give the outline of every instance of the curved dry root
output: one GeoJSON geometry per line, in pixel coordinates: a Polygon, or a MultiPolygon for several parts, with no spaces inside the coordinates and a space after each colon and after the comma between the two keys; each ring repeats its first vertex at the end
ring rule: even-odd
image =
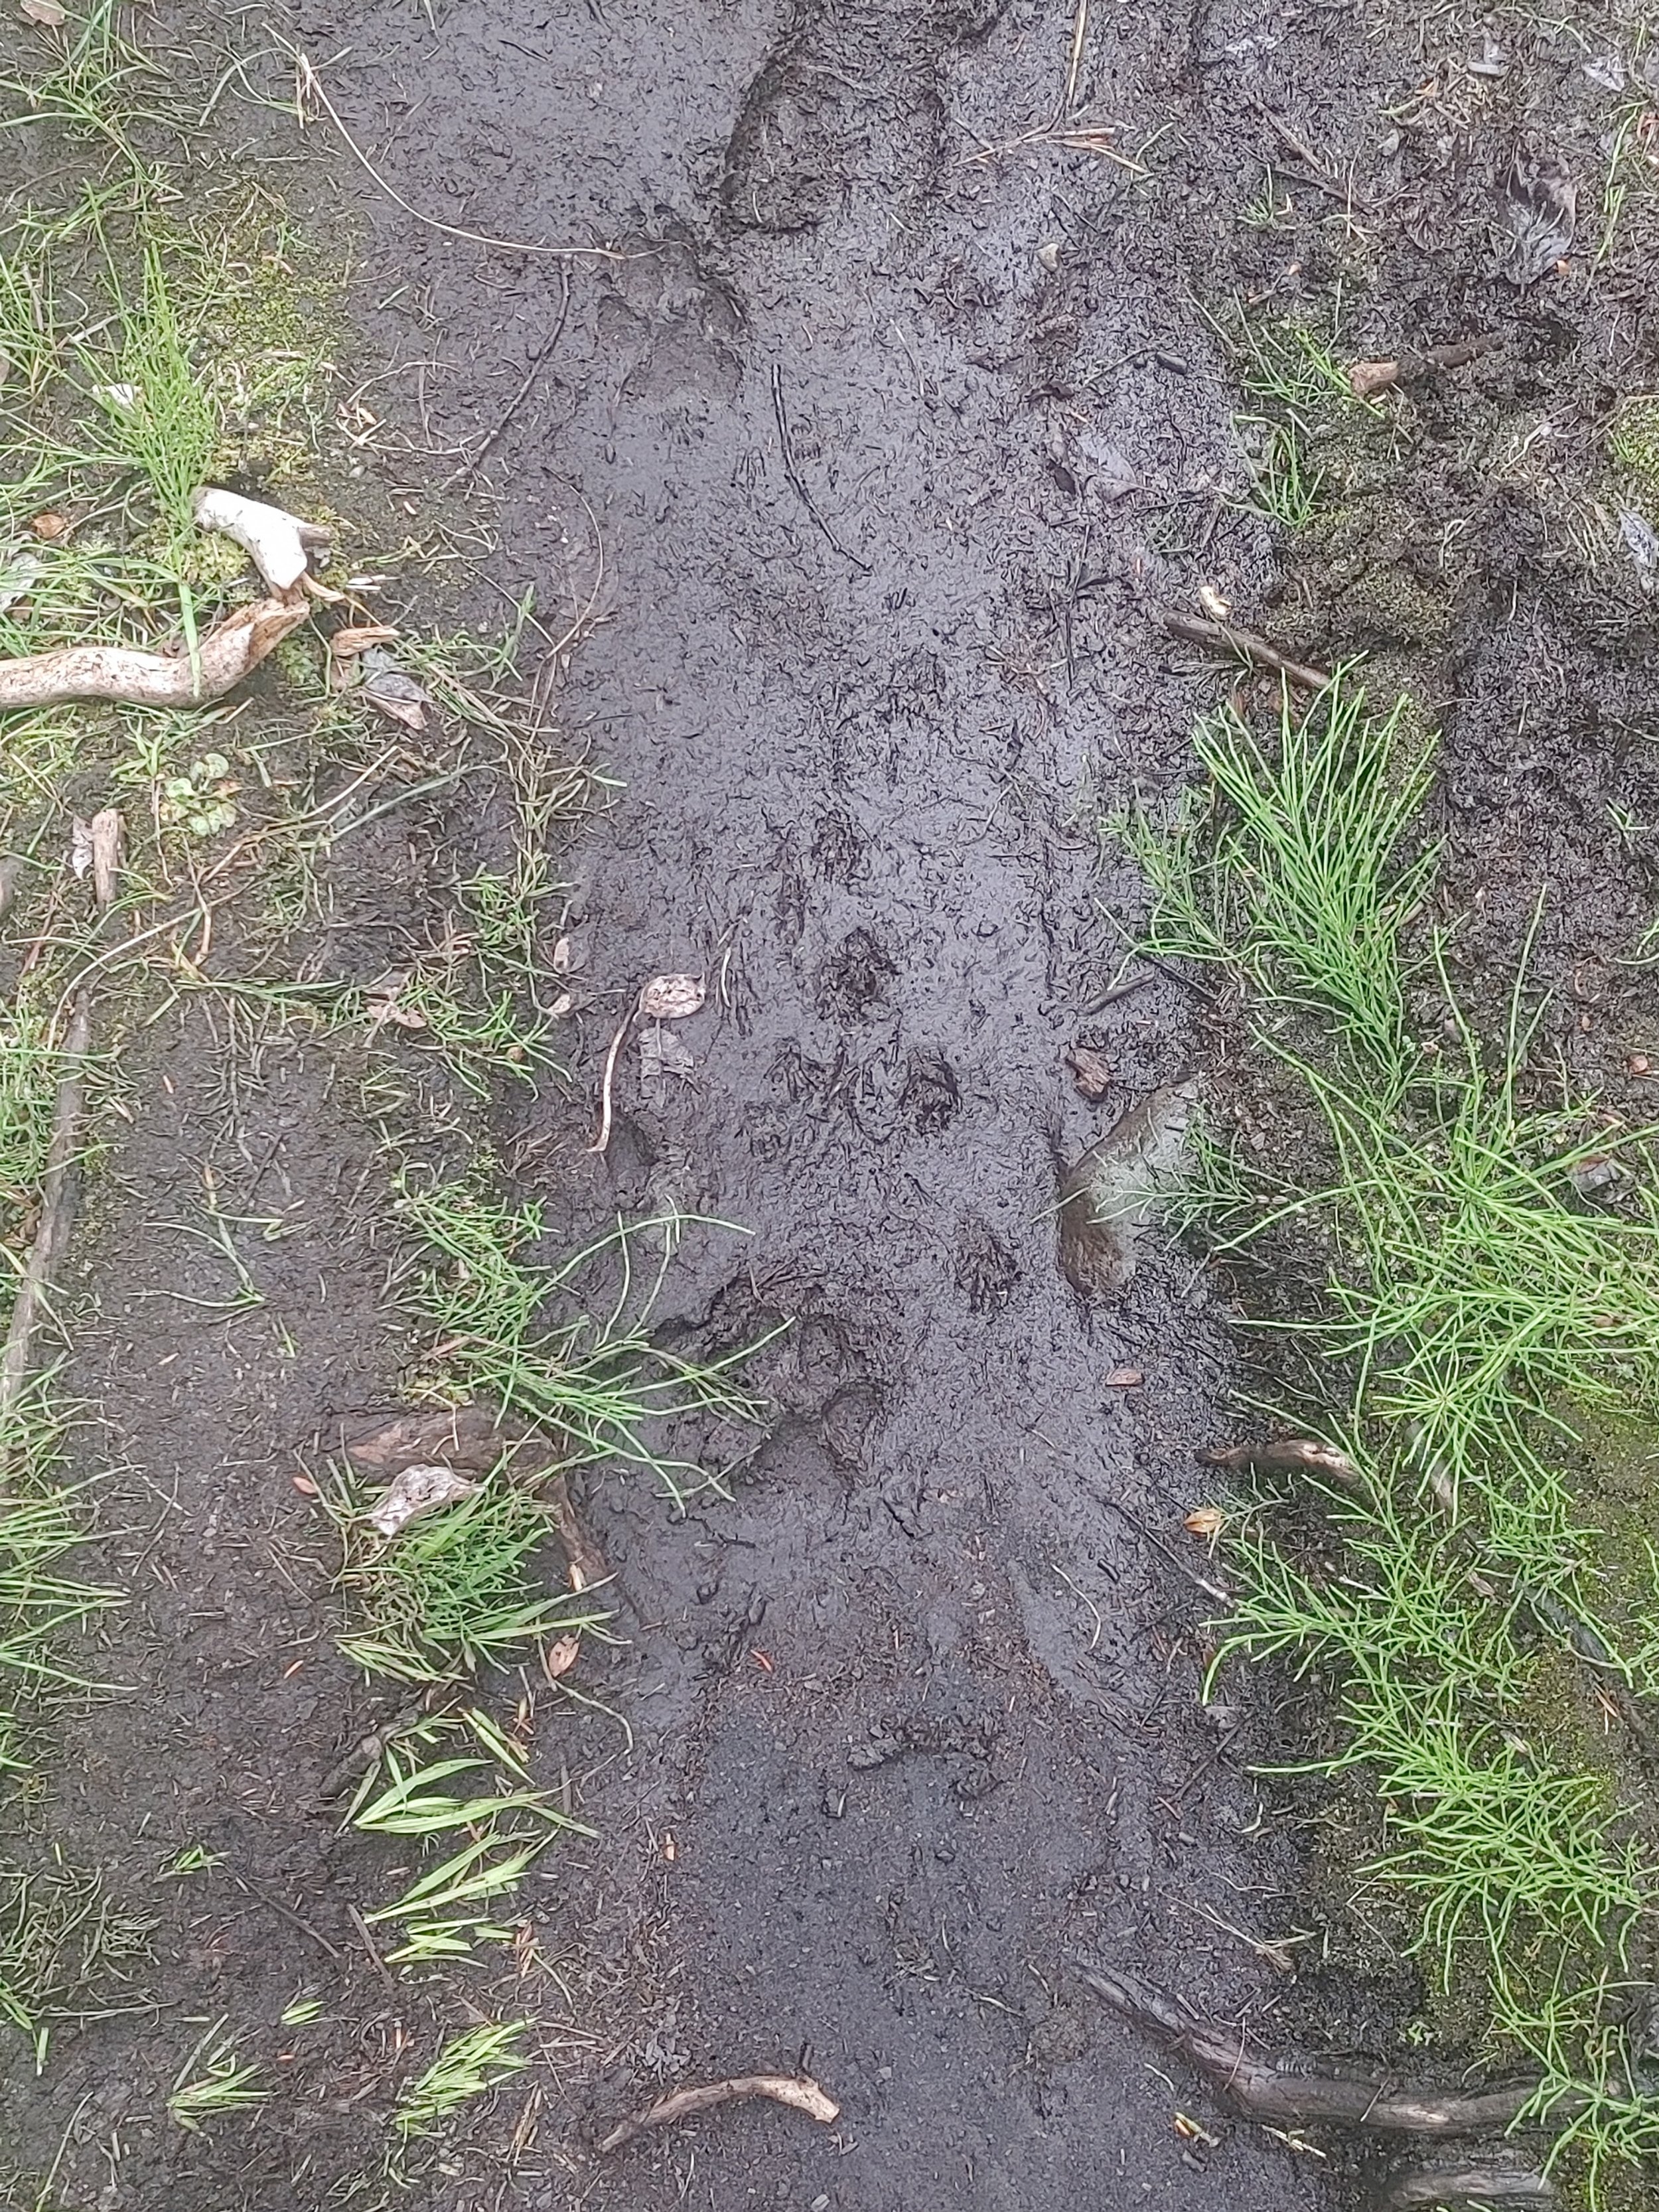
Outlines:
{"type": "MultiPolygon", "coordinates": [[[[1238,2029],[1206,2019],[1119,1971],[1072,1961],[1079,1979],[1123,2019],[1188,2060],[1205,2079],[1221,2102],[1249,2118],[1288,2128],[1327,2123],[1391,2133],[1443,2136],[1504,2132],[1514,2124],[1535,2092],[1532,2083],[1471,2092],[1407,2087],[1381,2071],[1357,2069],[1350,2073],[1306,2071],[1249,2056],[1238,2029]]],[[[1564,2115],[1572,2109],[1568,2100],[1554,2107],[1564,2115]]]]}
{"type": "Polygon", "coordinates": [[[289,599],[265,599],[238,610],[199,641],[195,655],[154,653],[121,646],[78,646],[0,662],[0,710],[90,699],[173,708],[196,706],[218,699],[245,678],[277,644],[307,620],[310,608],[302,593],[289,599]]]}
{"type": "Polygon", "coordinates": [[[194,707],[216,700],[234,687],[278,644],[307,620],[310,608],[306,589],[310,551],[328,544],[329,532],[280,510],[223,489],[208,487],[198,494],[193,510],[198,526],[229,537],[250,552],[268,587],[269,596],[233,612],[198,642],[193,653],[159,653],[118,645],[80,645],[0,662],[0,711],[88,700],[168,708],[194,707]]]}
{"type": "Polygon", "coordinates": [[[1376,2212],[1430,2212],[1430,2208],[1446,2208],[1448,2212],[1491,2205],[1534,2207],[1554,2205],[1558,2201],[1557,2191],[1546,2176],[1516,2164],[1486,2166],[1419,2166],[1400,2170],[1385,2184],[1375,2199],[1376,2212]]]}

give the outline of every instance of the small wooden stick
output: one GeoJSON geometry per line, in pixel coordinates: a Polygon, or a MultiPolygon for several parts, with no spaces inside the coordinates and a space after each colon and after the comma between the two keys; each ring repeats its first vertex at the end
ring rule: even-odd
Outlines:
{"type": "MultiPolygon", "coordinates": [[[[34,1331],[50,1297],[52,1282],[72,1227],[76,1193],[75,1163],[85,1097],[85,1066],[91,1043],[92,989],[89,976],[78,986],[63,1046],[63,1062],[40,1189],[40,1209],[34,1240],[16,1289],[9,1323],[0,1357],[0,1440],[12,1422],[27,1382],[34,1331]]],[[[103,809],[92,819],[93,872],[100,926],[114,902],[118,885],[121,817],[115,809],[103,809]]]]}
{"type": "Polygon", "coordinates": [[[602,2154],[610,2153],[643,2132],[668,2125],[738,2100],[761,2096],[791,2106],[825,2125],[837,2118],[841,2107],[810,2077],[757,2075],[735,2077],[676,2091],[619,2124],[598,2146],[602,2154]]]}
{"type": "Polygon", "coordinates": [[[1203,646],[1215,653],[1237,658],[1252,665],[1265,668],[1283,676],[1289,682],[1306,690],[1323,690],[1333,680],[1328,672],[1293,660],[1254,633],[1230,623],[1177,613],[1167,613],[1162,617],[1164,629],[1172,635],[1203,646]]]}
{"type": "Polygon", "coordinates": [[[1415,354],[1403,354],[1396,358],[1354,362],[1349,369],[1349,383],[1356,397],[1364,399],[1397,385],[1414,381],[1436,373],[1465,366],[1495,349],[1498,341],[1488,335],[1469,340],[1432,346],[1415,354]]]}

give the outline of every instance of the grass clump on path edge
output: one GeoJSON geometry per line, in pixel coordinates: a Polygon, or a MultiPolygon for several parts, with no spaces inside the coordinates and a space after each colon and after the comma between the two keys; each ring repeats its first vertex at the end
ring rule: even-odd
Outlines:
{"type": "Polygon", "coordinates": [[[1235,1595],[1210,1672],[1271,1660],[1320,1681],[1330,1696],[1330,1735],[1288,1771],[1362,1778],[1380,1808],[1386,1847],[1359,1878],[1412,1916],[1414,1952],[1432,1986],[1474,2001],[1486,2063],[1537,2078],[1521,2124],[1553,2133],[1548,2162],[1595,2208],[1659,2155],[1659,2082],[1646,2065],[1640,1998],[1650,1984],[1659,1867],[1650,1814],[1614,1759],[1590,1754],[1614,1707],[1634,1744],[1659,1683],[1659,1578],[1652,1547],[1618,1567],[1575,1489],[1590,1431],[1613,1410],[1659,1428],[1659,1211],[1652,1131],[1612,1126],[1539,1062],[1538,1014],[1526,1015],[1526,944],[1495,1036],[1484,1035],[1453,988],[1447,939],[1423,915],[1437,860],[1414,825],[1433,769],[1408,703],[1378,715],[1348,678],[1261,735],[1230,710],[1200,725],[1196,750],[1208,776],[1162,823],[1138,817],[1118,825],[1153,890],[1148,949],[1221,964],[1239,985],[1259,1079],[1311,1142],[1282,1160],[1206,1140],[1182,1206],[1215,1255],[1303,1281],[1296,1309],[1254,1317],[1296,1404],[1291,1418],[1348,1455],[1354,1489],[1242,1499],[1224,1540],[1235,1595]],[[1552,1729],[1562,1676],[1595,1725],[1552,1729]],[[1449,1013],[1421,1036],[1416,994],[1449,1013]],[[1585,1196],[1611,1164],[1621,1174],[1610,1200],[1585,1196]],[[1310,1497],[1323,1534],[1307,1538],[1310,1497]]]}

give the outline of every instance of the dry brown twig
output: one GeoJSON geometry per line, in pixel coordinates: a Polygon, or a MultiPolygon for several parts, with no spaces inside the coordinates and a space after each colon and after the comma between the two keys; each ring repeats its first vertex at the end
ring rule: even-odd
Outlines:
{"type": "Polygon", "coordinates": [[[840,2107],[811,2077],[754,2075],[729,2078],[681,2089],[659,2100],[641,2112],[622,2121],[598,2146],[602,2154],[611,2153],[642,2133],[674,2124],[733,2101],[759,2096],[787,2105],[826,2126],[838,2118],[840,2107]]]}
{"type": "Polygon", "coordinates": [[[963,166],[988,162],[1030,147],[1049,145],[1063,150],[1086,153],[1114,163],[1133,178],[1143,179],[1150,173],[1142,163],[1122,153],[1111,142],[1117,126],[1088,120],[1077,113],[1077,98],[1086,38],[1091,0],[1079,0],[1073,17],[1064,85],[1053,117],[1047,124],[994,144],[981,140],[977,152],[964,157],[963,166]]]}
{"type": "MultiPolygon", "coordinates": [[[[52,1282],[69,1239],[77,1193],[75,1164],[85,1100],[85,1071],[91,1044],[92,990],[89,967],[82,971],[62,1047],[62,1063],[40,1190],[40,1210],[34,1238],[17,1286],[0,1362],[0,1431],[9,1427],[22,1398],[29,1375],[35,1331],[50,1300],[52,1282]]],[[[100,926],[111,910],[118,890],[122,820],[118,810],[104,809],[89,823],[93,877],[100,926]]]]}
{"type": "Polygon", "coordinates": [[[1487,335],[1462,342],[1431,346],[1416,354],[1402,354],[1398,357],[1353,362],[1348,371],[1350,386],[1357,398],[1366,399],[1397,386],[1420,380],[1436,374],[1466,366],[1494,349],[1497,341],[1487,335]]]}
{"type": "Polygon", "coordinates": [[[1167,613],[1162,617],[1163,626],[1169,635],[1203,646],[1212,652],[1243,660],[1246,664],[1276,672],[1297,687],[1312,690],[1324,690],[1332,680],[1329,672],[1289,658],[1255,634],[1231,623],[1176,613],[1167,613]]]}
{"type": "Polygon", "coordinates": [[[446,222],[416,206],[399,193],[368,159],[336,110],[311,59],[298,49],[290,47],[295,64],[296,102],[302,109],[305,100],[312,99],[333,125],[346,147],[377,187],[400,210],[417,222],[447,236],[495,250],[566,260],[592,259],[617,262],[629,258],[615,248],[592,246],[568,246],[496,237],[446,222]]]}

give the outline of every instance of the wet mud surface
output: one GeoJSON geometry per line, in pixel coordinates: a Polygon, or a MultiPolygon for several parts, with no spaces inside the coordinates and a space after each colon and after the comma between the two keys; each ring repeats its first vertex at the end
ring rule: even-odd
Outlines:
{"type": "MultiPolygon", "coordinates": [[[[362,225],[358,313],[389,362],[383,406],[438,450],[488,438],[471,489],[500,550],[489,570],[507,590],[594,605],[559,702],[565,732],[619,781],[570,855],[568,922],[586,1006],[571,1023],[568,1091],[504,1092],[495,1121],[500,1152],[564,1250],[665,1200],[736,1226],[690,1233],[667,1279],[661,1320],[672,1340],[725,1351],[788,1322],[755,1366],[771,1411],[763,1437],[675,1514],[643,1479],[606,1474],[582,1511],[616,1573],[619,1642],[584,1680],[600,1707],[542,1704],[537,1758],[576,1779],[592,1839],[550,1859],[538,1884],[536,1940],[558,1969],[502,2004],[550,2021],[533,2122],[512,2179],[463,2153],[409,2200],[614,2206],[1173,2206],[1246,2212],[1355,2202],[1351,2176],[1234,2122],[1111,2021],[1064,1966],[1078,1949],[1255,2032],[1386,2058],[1416,1986],[1408,1970],[1358,1983],[1306,1893],[1310,1844],[1296,1809],[1254,1760],[1283,1748],[1268,1713],[1200,1705],[1206,1559],[1180,1526],[1203,1489],[1193,1455],[1230,1425],[1230,1292],[1157,1236],[1108,1301],[1081,1297],[1057,1263],[1058,1168],[1156,1086],[1216,1072],[1204,997],[1164,977],[1104,1006],[1139,894],[1098,820],[1138,793],[1173,787],[1194,714],[1218,695],[1156,617],[1200,580],[1291,649],[1402,667],[1449,719],[1443,819],[1480,933],[1510,928],[1542,872],[1563,890],[1540,939],[1551,980],[1577,974],[1587,934],[1609,969],[1650,888],[1639,848],[1607,866],[1606,803],[1647,790],[1638,658],[1650,629],[1635,570],[1536,567],[1528,490],[1437,549],[1431,530],[1478,498],[1490,436],[1618,355],[1622,388],[1643,388],[1639,301],[1522,294],[1493,267],[1493,170],[1530,100],[1589,145],[1580,54],[1547,52],[1452,129],[1445,151],[1382,110],[1430,65],[1420,27],[1370,23],[1362,10],[1198,6],[1151,23],[1102,10],[1086,27],[1079,103],[1115,123],[1120,161],[1042,137],[1066,94],[1069,14],[963,1],[526,9],[302,0],[286,27],[319,63],[340,115],[404,199],[465,231],[604,248],[571,259],[490,251],[409,219],[334,148],[329,185],[362,225]],[[1328,222],[1328,191],[1280,234],[1240,228],[1275,147],[1263,103],[1330,149],[1390,210],[1375,227],[1376,351],[1499,324],[1511,341],[1474,397],[1426,404],[1426,460],[1386,558],[1299,568],[1241,508],[1226,349],[1202,313],[1240,289],[1291,302],[1341,276],[1352,240],[1328,222]],[[741,2106],[599,2161],[591,2143],[664,2086],[751,2070],[810,2070],[842,2102],[830,2130],[769,2106],[741,2106]],[[592,1152],[601,1066],[645,978],[705,975],[709,1003],[676,1034],[690,1072],[649,1075],[630,1041],[607,1151],[592,1152]],[[1249,1948],[1310,1931],[1293,1985],[1249,1948]],[[1364,586],[1420,569],[1432,620],[1364,586]],[[1080,1042],[1109,1069],[1109,1088],[1081,1097],[1066,1056],[1080,1042]],[[1537,727],[1519,751],[1512,702],[1526,686],[1537,727]]],[[[98,1832],[112,1773],[170,1850],[200,1836],[252,1887],[167,1893],[168,2007],[270,2017],[301,1981],[327,1986],[329,2037],[258,2132],[183,2142],[127,2124],[151,2075],[153,2014],[92,2025],[68,2041],[23,2130],[43,2166],[83,2093],[95,2100],[69,2202],[171,2212],[377,2201],[362,2130],[428,1999],[386,1990],[354,1943],[328,1826],[314,1800],[362,1695],[326,1650],[325,1545],[292,1473],[355,1407],[393,1400],[407,1343],[385,1309],[395,1233],[363,1194],[368,1140],[335,1095],[325,1054],[274,1032],[231,1050],[196,1017],[152,1040],[146,1080],[178,1101],[132,1145],[85,1243],[88,1393],[105,1407],[139,1531],[115,1565],[143,1592],[119,1657],[146,1686],[75,1724],[76,1765],[52,1797],[65,1826],[98,1832]],[[284,1212],[265,1285],[295,1349],[256,1318],[206,1327],[155,1294],[218,1295],[162,1250],[139,1281],[110,1287],[113,1255],[173,1215],[204,1152],[240,1211],[284,1212]]],[[[398,923],[386,904],[410,853],[441,883],[444,854],[483,833],[435,807],[364,863],[357,928],[329,957],[369,973],[398,923]]],[[[1639,1002],[1563,1036],[1605,1080],[1642,1040],[1639,1002]]]]}

